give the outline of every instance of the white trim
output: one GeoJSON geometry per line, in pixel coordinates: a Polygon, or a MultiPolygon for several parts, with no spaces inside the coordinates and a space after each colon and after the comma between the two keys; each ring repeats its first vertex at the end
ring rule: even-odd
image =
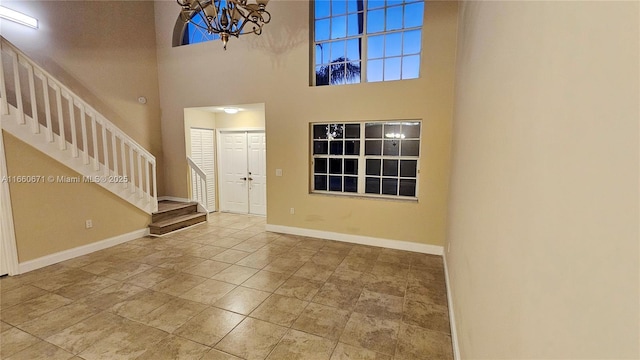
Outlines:
{"type": "MultiPolygon", "coordinates": [[[[10,194],[9,181],[2,181],[0,185],[0,199],[2,199],[0,206],[0,247],[2,255],[0,259],[8,275],[14,275],[19,274],[17,250],[11,199],[10,194]]],[[[8,175],[4,146],[3,132],[0,128],[0,179],[8,175]]],[[[0,123],[4,120],[0,119],[0,123]]]]}
{"type": "Polygon", "coordinates": [[[449,314],[449,318],[452,344],[454,360],[461,360],[458,340],[458,336],[454,313],[453,300],[451,291],[451,287],[448,268],[446,255],[443,256],[445,276],[447,294],[449,314]]]}
{"type": "Polygon", "coordinates": [[[306,236],[346,242],[374,246],[383,247],[393,249],[410,251],[443,256],[443,247],[435,245],[423,244],[398,240],[378,238],[374,237],[347,234],[310,229],[293,227],[278,225],[266,224],[266,230],[268,231],[302,236],[306,236]]]}
{"type": "Polygon", "coordinates": [[[158,197],[158,201],[171,201],[188,203],[192,202],[192,201],[186,198],[177,197],[169,196],[160,196],[162,197],[158,197]]]}
{"type": "Polygon", "coordinates": [[[21,274],[74,258],[121,244],[148,235],[149,229],[145,228],[99,241],[89,244],[66,250],[28,261],[19,264],[19,273],[21,274]]]}

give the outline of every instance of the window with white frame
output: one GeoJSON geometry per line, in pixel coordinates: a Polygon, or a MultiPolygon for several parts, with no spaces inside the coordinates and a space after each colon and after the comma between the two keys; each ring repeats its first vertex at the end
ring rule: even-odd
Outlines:
{"type": "Polygon", "coordinates": [[[312,162],[311,167],[312,179],[311,192],[323,193],[410,198],[417,198],[417,187],[419,172],[419,158],[421,121],[405,121],[350,123],[320,123],[311,125],[312,148],[312,162]]]}
{"type": "Polygon", "coordinates": [[[420,74],[420,65],[424,8],[424,0],[315,0],[312,25],[314,34],[313,55],[314,86],[397,80],[418,78],[420,74]]]}

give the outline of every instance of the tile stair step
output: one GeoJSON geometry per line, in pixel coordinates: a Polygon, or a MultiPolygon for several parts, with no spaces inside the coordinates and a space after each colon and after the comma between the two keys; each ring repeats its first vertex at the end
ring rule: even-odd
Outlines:
{"type": "Polygon", "coordinates": [[[156,235],[163,235],[176,230],[193,225],[206,221],[206,213],[192,213],[190,214],[182,215],[155,223],[151,223],[149,226],[151,234],[156,235]]]}

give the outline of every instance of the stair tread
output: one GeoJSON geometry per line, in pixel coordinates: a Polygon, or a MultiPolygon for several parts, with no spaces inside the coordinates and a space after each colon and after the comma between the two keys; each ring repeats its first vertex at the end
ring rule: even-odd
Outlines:
{"type": "Polygon", "coordinates": [[[159,228],[168,226],[179,223],[183,221],[190,220],[198,217],[205,216],[206,218],[206,213],[191,213],[189,214],[181,215],[157,222],[149,224],[149,227],[157,227],[159,228]]]}
{"type": "Polygon", "coordinates": [[[158,211],[157,211],[152,214],[160,214],[175,210],[186,208],[190,206],[197,205],[197,202],[186,202],[166,201],[167,200],[158,202],[158,211]]]}

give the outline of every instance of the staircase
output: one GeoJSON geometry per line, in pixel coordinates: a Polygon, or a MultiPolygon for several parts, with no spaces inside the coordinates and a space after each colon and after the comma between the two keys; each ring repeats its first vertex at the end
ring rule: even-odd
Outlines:
{"type": "Polygon", "coordinates": [[[149,226],[151,236],[161,236],[176,230],[192,226],[207,221],[207,212],[198,212],[198,202],[192,202],[186,203],[163,200],[158,203],[158,211],[152,214],[152,222],[149,226]]]}
{"type": "Polygon", "coordinates": [[[82,177],[83,182],[92,182],[104,188],[149,214],[158,210],[155,157],[123,132],[106,118],[5,39],[0,36],[0,112],[2,129],[79,173],[82,177]]]}

